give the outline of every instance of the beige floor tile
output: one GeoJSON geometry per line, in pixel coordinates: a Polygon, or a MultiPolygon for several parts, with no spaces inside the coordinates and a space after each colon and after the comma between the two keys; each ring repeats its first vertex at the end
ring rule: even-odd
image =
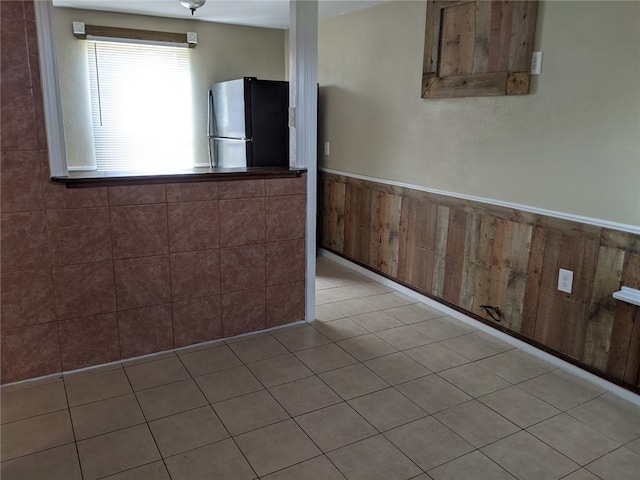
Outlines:
{"type": "Polygon", "coordinates": [[[152,463],[131,469],[105,478],[105,480],[171,480],[168,472],[163,462],[161,461],[157,461],[152,463]]]}
{"type": "Polygon", "coordinates": [[[637,438],[637,439],[630,442],[625,445],[628,448],[639,454],[640,454],[640,438],[637,438]]]}
{"type": "Polygon", "coordinates": [[[477,448],[481,447],[517,432],[521,429],[514,424],[487,407],[475,400],[468,402],[438,413],[433,416],[471,444],[477,448]]]}
{"type": "Polygon", "coordinates": [[[624,447],[622,447],[604,456],[585,467],[603,480],[637,480],[640,472],[640,455],[624,447]]]}
{"type": "Polygon", "coordinates": [[[527,431],[580,465],[584,465],[608,453],[621,446],[621,443],[609,438],[570,416],[564,413],[530,427],[527,431]]]}
{"type": "Polygon", "coordinates": [[[209,480],[213,479],[236,480],[250,480],[255,479],[256,475],[232,439],[227,439],[216,443],[208,445],[165,459],[166,466],[173,480],[209,480]]]}
{"type": "Polygon", "coordinates": [[[397,349],[374,334],[368,334],[336,342],[338,343],[336,344],[345,350],[361,362],[385,355],[397,352],[397,349]]]}
{"type": "Polygon", "coordinates": [[[335,464],[348,480],[404,480],[421,473],[420,469],[382,435],[378,435],[341,448],[328,454],[329,459],[335,464]]]}
{"type": "Polygon", "coordinates": [[[534,378],[523,383],[517,386],[561,410],[567,410],[595,398],[597,394],[584,389],[578,385],[558,375],[554,371],[534,378]]]}
{"type": "Polygon", "coordinates": [[[53,448],[29,455],[13,459],[2,463],[0,467],[0,478],[7,480],[34,480],[38,479],[55,480],[82,480],[75,444],[68,444],[59,447],[53,448]]]}
{"type": "Polygon", "coordinates": [[[391,385],[395,385],[419,378],[433,373],[425,367],[401,352],[397,352],[392,354],[370,360],[364,363],[364,364],[391,385]]]}
{"type": "Polygon", "coordinates": [[[246,365],[264,386],[270,387],[307,377],[313,375],[312,371],[308,369],[305,365],[292,354],[288,354],[263,360],[246,365]]]}
{"type": "Polygon", "coordinates": [[[374,373],[361,364],[356,364],[327,372],[319,375],[324,382],[344,399],[346,400],[385,388],[389,385],[374,373]]]}
{"type": "Polygon", "coordinates": [[[184,365],[192,376],[198,376],[238,366],[242,363],[229,347],[225,345],[221,345],[215,347],[179,355],[184,365]]]}
{"type": "Polygon", "coordinates": [[[272,396],[266,389],[256,392],[237,397],[214,404],[213,407],[216,412],[232,436],[238,435],[259,428],[276,423],[290,417],[287,413],[272,396]]]}
{"type": "Polygon", "coordinates": [[[76,440],[81,440],[139,424],[144,423],[145,419],[134,394],[129,394],[118,397],[115,397],[71,408],[71,416],[76,440]]]}
{"type": "Polygon", "coordinates": [[[428,415],[426,412],[393,388],[382,390],[350,400],[348,403],[353,408],[378,430],[382,432],[413,421],[428,415]]]}
{"type": "Polygon", "coordinates": [[[287,411],[292,417],[313,411],[334,404],[339,403],[343,400],[316,376],[312,376],[299,380],[270,388],[269,390],[275,398],[287,411]]]}
{"type": "Polygon", "coordinates": [[[172,415],[209,404],[208,402],[193,379],[188,379],[140,391],[135,393],[147,421],[155,420],[163,417],[172,415]]]}
{"type": "MultiPolygon", "coordinates": [[[[350,316],[349,318],[370,332],[376,332],[396,327],[403,326],[404,324],[390,315],[382,311],[375,311],[373,312],[366,313],[350,316]]],[[[376,298],[374,297],[366,297],[369,298],[376,298]]]]}
{"type": "Polygon", "coordinates": [[[294,352],[322,345],[327,344],[332,342],[327,337],[323,335],[314,328],[308,325],[291,328],[285,328],[273,331],[272,335],[289,350],[294,352]]]}
{"type": "Polygon", "coordinates": [[[432,371],[437,372],[458,366],[469,362],[469,360],[461,355],[439,343],[432,343],[430,344],[403,351],[403,352],[432,371]]]}
{"type": "Polygon", "coordinates": [[[601,398],[627,411],[640,419],[640,402],[634,403],[620,397],[611,392],[605,392],[601,398]]]}
{"type": "Polygon", "coordinates": [[[487,370],[476,366],[472,363],[468,363],[454,368],[439,372],[438,375],[473,397],[481,396],[507,387],[511,385],[510,383],[487,370]]]}
{"type": "Polygon", "coordinates": [[[340,403],[297,417],[296,422],[325,453],[365,438],[375,435],[377,431],[346,403],[340,403]]]}
{"type": "MultiPolygon", "coordinates": [[[[0,385],[0,392],[3,394],[8,393],[12,393],[21,390],[29,389],[35,387],[53,383],[57,383],[63,381],[63,375],[59,374],[55,374],[50,376],[27,380],[28,381],[19,382],[11,384],[0,385]]],[[[69,374],[65,375],[65,377],[69,374]]]]}
{"type": "Polygon", "coordinates": [[[243,434],[234,439],[257,474],[261,477],[274,472],[317,456],[321,453],[320,451],[293,420],[288,420],[243,434]]]}
{"type": "Polygon", "coordinates": [[[365,300],[377,308],[381,310],[385,310],[398,307],[416,303],[416,300],[404,295],[393,292],[391,293],[387,293],[379,294],[374,296],[366,297],[365,300]]]}
{"type": "Polygon", "coordinates": [[[362,298],[352,298],[347,300],[336,301],[331,305],[333,305],[346,316],[350,316],[377,311],[377,308],[362,298]]]}
{"type": "Polygon", "coordinates": [[[480,338],[500,348],[504,351],[515,349],[514,345],[508,343],[484,331],[477,331],[473,334],[480,338]]]}
{"type": "Polygon", "coordinates": [[[419,332],[410,326],[403,326],[382,331],[376,332],[377,336],[399,349],[404,350],[421,346],[431,343],[434,343],[434,340],[419,332]]]}
{"type": "Polygon", "coordinates": [[[465,393],[436,375],[430,375],[397,386],[396,388],[407,397],[430,414],[452,407],[470,400],[472,398],[465,393]]]}
{"type": "Polygon", "coordinates": [[[474,361],[494,355],[509,349],[501,348],[485,340],[472,333],[442,341],[441,344],[470,360],[474,361]]]}
{"type": "Polygon", "coordinates": [[[444,317],[440,317],[414,323],[412,323],[412,327],[423,334],[431,338],[435,341],[441,341],[463,335],[469,332],[453,324],[444,317]]]}
{"type": "Polygon", "coordinates": [[[627,442],[640,436],[640,418],[629,411],[621,408],[604,399],[599,397],[592,400],[567,411],[570,415],[611,438],[620,442],[627,442]]]}
{"type": "Polygon", "coordinates": [[[555,368],[546,362],[545,362],[519,350],[512,350],[478,361],[476,365],[486,369],[512,383],[520,383],[548,372],[555,368]]]}
{"type": "Polygon", "coordinates": [[[278,472],[262,477],[263,480],[300,480],[304,479],[323,480],[345,480],[345,478],[333,464],[323,455],[322,455],[284,469],[278,472]]]}
{"type": "Polygon", "coordinates": [[[285,347],[270,335],[248,339],[228,345],[238,357],[245,363],[250,363],[274,357],[288,353],[285,347]]]}
{"type": "Polygon", "coordinates": [[[335,320],[346,317],[346,315],[335,306],[337,305],[329,303],[330,304],[320,304],[316,305],[316,320],[319,322],[323,322],[335,320]]]}
{"type": "Polygon", "coordinates": [[[126,375],[122,368],[100,372],[90,375],[86,375],[75,377],[65,378],[65,386],[68,398],[68,402],[70,407],[76,406],[130,393],[133,391],[126,375]]]}
{"type": "Polygon", "coordinates": [[[233,368],[195,378],[195,380],[207,398],[210,403],[214,403],[263,389],[263,385],[258,381],[248,368],[243,366],[233,368]]]}
{"type": "Polygon", "coordinates": [[[74,441],[72,426],[68,409],[54,412],[13,422],[3,425],[0,431],[0,443],[1,461],[4,461],[50,448],[60,446],[74,441]]]}
{"type": "Polygon", "coordinates": [[[138,391],[190,378],[189,374],[177,356],[172,356],[167,358],[126,367],[125,371],[130,381],[134,391],[138,391]]]}
{"type": "Polygon", "coordinates": [[[6,393],[3,391],[0,397],[0,416],[2,424],[60,410],[67,409],[67,403],[65,389],[64,385],[62,381],[44,384],[25,389],[21,389],[6,393]]]}
{"type": "Polygon", "coordinates": [[[558,409],[527,393],[517,387],[513,386],[478,398],[479,401],[522,428],[526,428],[561,413],[558,409]]]}
{"type": "Polygon", "coordinates": [[[444,314],[433,309],[426,308],[419,304],[412,304],[384,310],[385,312],[405,324],[417,324],[417,323],[443,316],[444,314]]]}
{"type": "Polygon", "coordinates": [[[321,333],[333,341],[337,341],[362,335],[368,334],[368,331],[348,318],[344,318],[333,321],[317,323],[314,327],[321,333]]]}
{"type": "Polygon", "coordinates": [[[300,359],[303,363],[315,373],[318,374],[357,363],[356,359],[335,344],[329,344],[300,351],[295,353],[296,357],[300,359]]]}
{"type": "Polygon", "coordinates": [[[474,321],[466,322],[458,319],[450,315],[444,315],[441,319],[458,328],[468,333],[482,333],[477,327],[481,323],[474,321]]]}
{"type": "Polygon", "coordinates": [[[77,443],[81,466],[85,480],[94,480],[112,474],[153,462],[160,459],[160,455],[147,425],[144,424],[120,430],[81,441],[77,443]]]}
{"type": "Polygon", "coordinates": [[[602,480],[598,477],[584,468],[581,468],[577,470],[562,478],[562,480],[602,480]]]}
{"type": "Polygon", "coordinates": [[[479,451],[476,450],[429,471],[430,476],[435,480],[455,480],[470,479],[505,480],[514,480],[513,476],[479,451]]]}
{"type": "Polygon", "coordinates": [[[124,368],[131,366],[138,365],[145,363],[158,361],[159,360],[172,358],[176,357],[176,353],[173,351],[164,351],[146,355],[123,360],[121,363],[124,368]]]}
{"type": "Polygon", "coordinates": [[[562,477],[579,468],[577,464],[526,432],[522,431],[482,448],[482,452],[506,470],[520,480],[554,480],[562,477]]]}
{"type": "Polygon", "coordinates": [[[426,417],[384,433],[388,439],[423,470],[429,470],[474,450],[474,448],[458,435],[432,417],[426,417]]]}
{"type": "Polygon", "coordinates": [[[163,457],[168,457],[212,443],[229,437],[229,434],[210,406],[206,406],[150,422],[148,423],[153,436],[163,457]]]}

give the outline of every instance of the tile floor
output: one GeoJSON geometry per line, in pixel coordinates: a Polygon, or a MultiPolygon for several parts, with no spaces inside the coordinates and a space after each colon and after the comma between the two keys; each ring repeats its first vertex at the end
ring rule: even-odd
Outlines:
{"type": "Polygon", "coordinates": [[[1,479],[6,480],[140,479],[144,480],[261,479],[277,480],[382,479],[636,479],[640,478],[640,409],[585,381],[572,376],[439,312],[322,258],[318,262],[318,321],[255,335],[2,389],[1,479]]]}

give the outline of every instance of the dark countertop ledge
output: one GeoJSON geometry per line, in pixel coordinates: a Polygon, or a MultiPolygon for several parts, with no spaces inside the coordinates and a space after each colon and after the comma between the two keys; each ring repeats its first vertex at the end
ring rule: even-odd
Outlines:
{"type": "Polygon", "coordinates": [[[284,167],[248,167],[236,168],[201,167],[173,172],[165,172],[154,174],[147,172],[108,172],[86,171],[69,172],[68,176],[51,177],[52,182],[63,183],[69,188],[76,188],[135,185],[166,183],[179,183],[220,181],[254,179],[281,178],[289,178],[298,177],[307,170],[284,167]]]}

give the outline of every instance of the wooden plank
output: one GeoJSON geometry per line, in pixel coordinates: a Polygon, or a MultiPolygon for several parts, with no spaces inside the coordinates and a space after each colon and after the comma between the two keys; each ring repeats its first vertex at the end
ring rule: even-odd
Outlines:
{"type": "Polygon", "coordinates": [[[601,236],[600,241],[601,245],[621,249],[636,254],[640,254],[640,235],[635,235],[631,233],[622,231],[603,228],[601,232],[601,236]]]}
{"type": "Polygon", "coordinates": [[[436,1],[428,0],[426,7],[425,38],[423,65],[423,75],[429,73],[436,74],[438,66],[439,46],[440,35],[441,15],[442,15],[440,1],[436,1]]]}
{"type": "Polygon", "coordinates": [[[507,72],[493,72],[495,73],[476,74],[446,77],[439,77],[431,79],[429,84],[424,86],[423,98],[443,98],[458,97],[481,96],[493,96],[504,95],[506,91],[507,72]]]}
{"type": "Polygon", "coordinates": [[[399,234],[399,228],[401,208],[401,196],[393,195],[378,191],[373,191],[372,198],[370,259],[369,264],[383,273],[394,276],[397,274],[398,264],[399,234]]]}
{"type": "Polygon", "coordinates": [[[444,8],[442,12],[440,49],[438,75],[444,77],[471,74],[473,70],[475,39],[475,1],[463,4],[444,8]]]}
{"type": "Polygon", "coordinates": [[[465,241],[465,248],[462,275],[461,289],[459,305],[463,308],[469,311],[473,311],[474,298],[475,292],[476,272],[478,267],[477,260],[477,256],[480,242],[482,217],[478,214],[474,212],[469,212],[467,220],[467,225],[465,241]]]}
{"type": "Polygon", "coordinates": [[[624,381],[630,384],[637,385],[640,379],[640,308],[636,307],[635,312],[635,317],[632,322],[633,327],[631,332],[628,357],[623,378],[624,381]]]}
{"type": "Polygon", "coordinates": [[[487,1],[475,1],[476,8],[475,13],[476,22],[475,26],[474,53],[473,73],[487,73],[488,69],[489,47],[491,20],[491,2],[487,1]]]}
{"type": "Polygon", "coordinates": [[[496,223],[495,238],[491,254],[491,275],[489,281],[490,286],[489,291],[489,297],[487,303],[492,306],[498,307],[504,313],[507,295],[508,283],[510,268],[509,250],[508,246],[512,243],[513,229],[513,223],[500,219],[496,219],[496,223]]]}
{"type": "Polygon", "coordinates": [[[584,363],[602,371],[606,371],[609,353],[611,333],[613,326],[616,305],[616,301],[611,294],[618,289],[624,261],[625,254],[624,250],[601,246],[599,252],[589,309],[584,351],[582,357],[584,363]]]}
{"type": "Polygon", "coordinates": [[[529,93],[530,83],[530,74],[527,70],[523,72],[509,72],[507,79],[506,88],[506,95],[525,95],[529,93]]]}
{"type": "Polygon", "coordinates": [[[446,256],[450,209],[448,207],[438,206],[437,209],[436,232],[436,241],[434,255],[434,265],[432,285],[431,291],[434,296],[442,298],[444,289],[444,283],[446,271],[446,256]]]}
{"type": "Polygon", "coordinates": [[[475,286],[474,291],[473,307],[472,311],[477,314],[488,319],[484,310],[480,305],[487,304],[491,304],[490,292],[492,276],[492,257],[496,235],[497,221],[495,217],[487,216],[483,216],[480,222],[480,234],[476,258],[475,286]]]}
{"type": "Polygon", "coordinates": [[[369,259],[371,208],[371,190],[347,184],[345,192],[346,201],[345,212],[345,241],[344,252],[346,256],[353,259],[366,264],[369,259]]]}
{"type": "Polygon", "coordinates": [[[325,178],[322,183],[324,192],[322,202],[323,207],[322,222],[322,245],[335,251],[340,253],[344,253],[344,224],[345,214],[344,210],[345,206],[345,184],[333,181],[325,178]]]}
{"type": "Polygon", "coordinates": [[[538,2],[535,0],[530,1],[517,1],[513,2],[513,8],[510,45],[508,64],[507,68],[509,72],[525,72],[529,71],[533,49],[533,43],[535,39],[535,32],[537,16],[538,2]]]}
{"type": "Polygon", "coordinates": [[[445,280],[442,297],[451,303],[458,304],[460,299],[461,286],[462,282],[462,271],[464,263],[464,259],[467,213],[461,210],[456,209],[450,213],[449,218],[445,264],[445,280]]]}
{"type": "Polygon", "coordinates": [[[545,247],[546,229],[539,227],[532,227],[531,243],[527,265],[527,274],[523,307],[522,321],[520,328],[520,333],[530,338],[534,338],[535,336],[537,313],[540,296],[542,275],[545,247]]]}
{"type": "Polygon", "coordinates": [[[503,308],[505,319],[505,326],[516,332],[520,332],[523,316],[525,291],[527,284],[527,270],[533,229],[530,225],[522,224],[512,223],[513,227],[512,243],[509,247],[509,253],[510,265],[507,288],[506,302],[503,308]]]}
{"type": "MultiPolygon", "coordinates": [[[[95,25],[85,25],[85,35],[76,34],[75,36],[84,40],[88,36],[115,38],[132,40],[155,41],[167,42],[172,43],[187,44],[187,37],[186,33],[181,33],[157,31],[135,29],[116,27],[101,26],[95,25]]],[[[190,47],[196,44],[189,44],[190,47]]]]}
{"type": "Polygon", "coordinates": [[[562,235],[557,232],[547,231],[546,238],[541,281],[541,285],[534,336],[535,340],[552,348],[559,349],[560,345],[560,330],[559,325],[561,317],[557,316],[562,310],[562,301],[563,295],[556,291],[560,253],[562,242],[562,235]]]}

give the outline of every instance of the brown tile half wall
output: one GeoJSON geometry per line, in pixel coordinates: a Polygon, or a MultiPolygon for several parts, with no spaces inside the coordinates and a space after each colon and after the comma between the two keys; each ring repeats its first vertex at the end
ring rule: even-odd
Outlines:
{"type": "Polygon", "coordinates": [[[0,165],[1,259],[1,384],[194,344],[304,319],[304,233],[306,177],[71,189],[50,182],[32,1],[1,1],[0,5],[1,39],[1,161],[0,165]]]}
{"type": "Polygon", "coordinates": [[[640,308],[613,299],[611,295],[623,285],[640,289],[640,237],[633,234],[507,208],[322,172],[320,184],[321,246],[330,250],[431,297],[635,391],[640,391],[640,308]],[[569,295],[557,290],[558,268],[574,271],[573,293],[569,295]],[[491,320],[481,305],[498,306],[505,316],[499,324],[491,320]]]}

